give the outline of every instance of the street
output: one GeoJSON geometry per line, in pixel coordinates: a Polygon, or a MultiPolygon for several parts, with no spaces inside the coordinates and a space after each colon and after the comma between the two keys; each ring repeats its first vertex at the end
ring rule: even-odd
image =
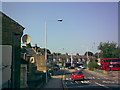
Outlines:
{"type": "Polygon", "coordinates": [[[65,70],[64,74],[65,73],[64,79],[63,80],[65,85],[63,85],[67,88],[101,88],[102,90],[102,88],[110,90],[113,90],[113,87],[115,89],[119,89],[120,87],[120,82],[117,81],[119,80],[111,80],[110,78],[102,77],[95,75],[94,75],[90,73],[85,70],[84,69],[83,73],[85,76],[85,80],[84,81],[80,80],[82,81],[75,81],[75,83],[72,79],[71,81],[71,75],[67,72],[69,72],[69,70],[65,70]]]}

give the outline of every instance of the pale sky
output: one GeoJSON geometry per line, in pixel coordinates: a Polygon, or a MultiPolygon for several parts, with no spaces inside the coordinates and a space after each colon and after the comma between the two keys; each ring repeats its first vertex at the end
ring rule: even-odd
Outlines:
{"type": "Polygon", "coordinates": [[[118,43],[118,3],[116,2],[3,2],[2,5],[2,12],[3,12],[8,16],[20,24],[24,27],[25,27],[24,34],[28,34],[32,37],[32,41],[31,43],[32,45],[39,44],[37,45],[44,48],[45,46],[45,21],[54,20],[47,23],[48,37],[48,49],[52,52],[71,53],[75,54],[76,53],[80,53],[78,54],[82,55],[88,50],[93,52],[94,53],[98,51],[97,48],[100,42],[109,42],[107,41],[113,42],[111,41],[118,43]],[[63,22],[58,22],[57,19],[63,19],[63,22]]]}

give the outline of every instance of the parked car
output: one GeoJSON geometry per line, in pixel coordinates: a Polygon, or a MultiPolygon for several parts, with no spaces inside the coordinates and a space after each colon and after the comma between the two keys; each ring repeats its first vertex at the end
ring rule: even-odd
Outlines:
{"type": "Polygon", "coordinates": [[[80,80],[84,80],[84,73],[83,75],[82,71],[77,70],[77,71],[72,72],[71,77],[73,81],[80,80]]]}
{"type": "Polygon", "coordinates": [[[82,70],[80,71],[84,70],[80,67],[77,67],[76,70],[82,70]]]}
{"type": "Polygon", "coordinates": [[[79,66],[80,68],[85,69],[85,67],[83,66],[79,66]]]}
{"type": "Polygon", "coordinates": [[[71,66],[72,67],[68,67],[68,69],[75,69],[75,67],[71,66]]]}
{"type": "Polygon", "coordinates": [[[57,71],[61,69],[59,67],[55,67],[54,70],[57,71]]]}
{"type": "Polygon", "coordinates": [[[79,66],[75,69],[78,70],[82,70],[86,68],[82,66],[79,66]]]}

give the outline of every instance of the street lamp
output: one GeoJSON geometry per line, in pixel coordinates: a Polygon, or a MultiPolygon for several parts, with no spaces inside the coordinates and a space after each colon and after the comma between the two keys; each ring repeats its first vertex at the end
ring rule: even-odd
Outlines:
{"type": "Polygon", "coordinates": [[[88,51],[86,52],[87,64],[87,69],[89,69],[88,64],[89,64],[89,60],[88,55],[89,57],[88,51]]]}
{"type": "Polygon", "coordinates": [[[71,53],[71,66],[72,68],[73,60],[73,53],[71,53]]]}
{"type": "MultiPolygon", "coordinates": [[[[46,67],[46,84],[47,82],[47,21],[45,21],[45,55],[46,67]]],[[[58,19],[56,20],[62,22],[64,20],[62,19],[58,19]]],[[[48,21],[52,21],[54,20],[50,20],[48,21]]]]}

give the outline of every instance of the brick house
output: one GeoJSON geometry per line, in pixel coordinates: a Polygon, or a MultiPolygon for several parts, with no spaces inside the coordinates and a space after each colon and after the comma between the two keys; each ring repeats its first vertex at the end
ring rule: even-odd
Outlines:
{"type": "MultiPolygon", "coordinates": [[[[23,34],[24,27],[23,27],[18,23],[6,15],[4,13],[0,12],[0,18],[1,16],[0,20],[1,18],[0,23],[2,24],[2,28],[0,28],[2,32],[0,32],[0,36],[2,39],[0,41],[0,45],[8,45],[12,46],[12,59],[11,74],[11,88],[20,88],[20,55],[21,47],[20,49],[21,45],[21,38],[23,34]]],[[[4,78],[4,75],[3,76],[4,78]]]]}

